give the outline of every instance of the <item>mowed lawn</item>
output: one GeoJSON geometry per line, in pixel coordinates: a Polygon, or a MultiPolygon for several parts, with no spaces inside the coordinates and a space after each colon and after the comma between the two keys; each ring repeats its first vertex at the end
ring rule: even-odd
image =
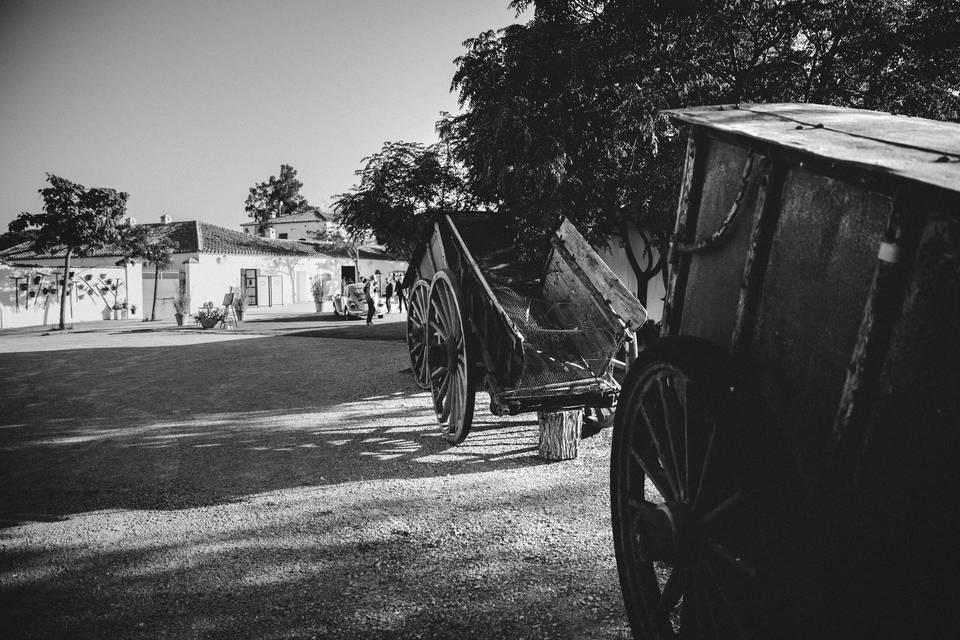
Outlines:
{"type": "Polygon", "coordinates": [[[485,410],[486,394],[478,394],[475,430],[459,448],[439,438],[428,395],[413,385],[400,322],[395,336],[371,340],[292,335],[241,336],[170,332],[34,336],[0,335],[0,604],[3,637],[415,638],[420,637],[627,638],[610,536],[607,467],[609,431],[582,441],[578,460],[547,464],[536,458],[536,416],[494,417],[485,410]]]}

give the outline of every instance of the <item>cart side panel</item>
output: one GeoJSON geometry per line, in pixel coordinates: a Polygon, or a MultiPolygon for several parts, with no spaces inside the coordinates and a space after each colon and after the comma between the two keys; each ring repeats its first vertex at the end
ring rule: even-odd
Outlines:
{"type": "Polygon", "coordinates": [[[768,168],[767,160],[749,149],[707,137],[704,179],[694,242],[706,241],[718,230],[734,206],[738,206],[738,211],[731,222],[723,239],[715,248],[696,253],[691,259],[680,322],[680,334],[702,337],[720,345],[729,344],[735,323],[741,285],[739,275],[743,273],[761,179],[768,168]]]}
{"type": "Polygon", "coordinates": [[[750,346],[750,354],[761,369],[761,390],[765,404],[774,412],[774,419],[792,443],[806,478],[812,480],[823,477],[827,445],[874,273],[877,253],[891,208],[891,198],[791,165],[784,180],[779,221],[770,250],[770,257],[758,307],[756,337],[750,346]]]}
{"type": "MultiPolygon", "coordinates": [[[[587,286],[596,292],[593,297],[600,301],[602,309],[617,317],[627,330],[635,331],[648,319],[646,310],[633,293],[629,291],[571,222],[565,218],[556,233],[552,260],[556,260],[558,251],[563,253],[563,257],[568,261],[574,263],[578,275],[587,281],[587,286]]],[[[547,270],[552,269],[548,260],[547,270]]]]}
{"type": "Polygon", "coordinates": [[[436,238],[446,255],[447,267],[454,273],[463,298],[463,311],[465,320],[470,324],[480,362],[475,363],[485,369],[494,387],[501,389],[514,386],[523,374],[524,365],[522,340],[509,323],[497,299],[490,290],[483,271],[470,251],[468,244],[460,233],[457,224],[463,221],[465,227],[470,228],[471,217],[462,221],[448,217],[438,227],[436,238]]]}
{"type": "MultiPolygon", "coordinates": [[[[854,572],[868,573],[879,558],[884,558],[884,571],[860,594],[869,620],[881,620],[890,611],[901,610],[900,590],[909,585],[913,601],[923,608],[909,613],[917,620],[937,620],[947,631],[939,637],[955,634],[957,593],[956,570],[960,563],[960,521],[954,512],[960,497],[960,289],[960,221],[942,215],[933,219],[924,229],[904,293],[901,312],[893,330],[867,422],[866,437],[855,468],[856,491],[851,502],[853,514],[846,557],[854,572]]],[[[960,202],[954,202],[954,211],[960,211],[960,202]]]]}

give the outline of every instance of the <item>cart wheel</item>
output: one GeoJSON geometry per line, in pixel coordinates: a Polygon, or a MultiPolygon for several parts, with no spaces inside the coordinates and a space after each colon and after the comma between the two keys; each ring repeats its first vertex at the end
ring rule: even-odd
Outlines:
{"type": "Polygon", "coordinates": [[[426,330],[427,360],[430,371],[430,382],[436,414],[445,439],[456,444],[462,442],[469,432],[473,415],[476,380],[472,368],[468,366],[468,337],[465,331],[461,311],[461,297],[458,285],[449,271],[441,270],[434,275],[427,300],[427,326],[426,330]]]}
{"type": "Polygon", "coordinates": [[[430,389],[430,383],[425,350],[426,338],[426,304],[430,286],[428,281],[420,279],[412,287],[408,302],[407,335],[408,349],[410,354],[412,369],[416,383],[421,389],[430,389]]]}
{"type": "Polygon", "coordinates": [[[614,542],[623,597],[635,638],[755,638],[760,623],[754,517],[744,487],[744,456],[739,425],[733,409],[736,377],[723,352],[708,342],[689,338],[666,338],[642,352],[625,380],[616,411],[611,459],[611,501],[614,542]]]}

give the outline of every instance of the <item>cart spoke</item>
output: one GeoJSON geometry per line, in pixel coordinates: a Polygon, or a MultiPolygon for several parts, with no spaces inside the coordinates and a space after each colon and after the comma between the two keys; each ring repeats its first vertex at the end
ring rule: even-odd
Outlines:
{"type": "Polygon", "coordinates": [[[756,570],[742,559],[738,557],[722,545],[714,540],[708,540],[705,548],[710,551],[712,556],[727,565],[732,567],[751,579],[756,577],[756,570]]]}
{"type": "MultiPolygon", "coordinates": [[[[678,494],[674,479],[671,473],[667,468],[668,458],[664,455],[664,451],[655,432],[654,424],[649,417],[641,402],[638,406],[641,416],[646,424],[657,452],[657,456],[660,462],[666,482],[669,486],[671,499],[675,499],[678,494]]],[[[661,491],[661,495],[667,496],[661,491]]]]}
{"type": "Polygon", "coordinates": [[[692,501],[692,508],[696,509],[699,500],[701,495],[709,463],[712,454],[717,428],[716,421],[710,420],[711,426],[710,433],[701,468],[697,489],[692,501]]]}
{"type": "Polygon", "coordinates": [[[732,507],[739,503],[743,498],[743,491],[737,491],[722,501],[708,513],[701,518],[700,525],[706,525],[732,507]]]}
{"type": "Polygon", "coordinates": [[[670,623],[670,618],[671,614],[679,603],[682,596],[684,588],[683,581],[683,573],[681,567],[674,567],[664,586],[660,601],[654,616],[654,628],[664,633],[669,632],[669,637],[673,636],[672,627],[670,623]]]}
{"type": "Polygon", "coordinates": [[[635,460],[660,494],[665,500],[673,500],[673,494],[660,468],[646,462],[643,458],[635,449],[631,448],[630,453],[631,457],[635,460]]]}
{"type": "Polygon", "coordinates": [[[430,328],[434,331],[435,335],[439,337],[441,341],[445,338],[445,330],[440,324],[437,320],[431,319],[430,322],[430,328]]]}
{"type": "MultiPolygon", "coordinates": [[[[723,637],[718,623],[715,609],[716,605],[708,596],[708,590],[702,573],[698,571],[698,578],[697,582],[699,587],[700,602],[705,613],[704,619],[709,620],[709,625],[712,629],[714,633],[709,636],[719,640],[723,637]]],[[[703,637],[708,637],[705,633],[703,637]]]]}
{"type": "Polygon", "coordinates": [[[441,403],[446,396],[449,389],[449,384],[450,380],[449,376],[443,378],[443,380],[439,386],[437,393],[437,401],[441,403]]]}
{"type": "Polygon", "coordinates": [[[737,615],[737,610],[727,595],[726,591],[723,587],[719,578],[714,570],[707,563],[702,566],[708,574],[714,587],[714,591],[718,595],[721,602],[720,612],[727,614],[722,617],[729,619],[736,628],[737,632],[735,637],[741,638],[746,637],[740,621],[740,616],[737,615]]]}
{"type": "Polygon", "coordinates": [[[659,392],[663,413],[663,421],[666,432],[670,450],[674,484],[677,490],[678,498],[683,501],[685,497],[684,486],[682,482],[678,463],[678,459],[672,431],[673,431],[671,417],[672,413],[669,407],[665,386],[665,383],[673,378],[661,377],[658,381],[659,392]]]}

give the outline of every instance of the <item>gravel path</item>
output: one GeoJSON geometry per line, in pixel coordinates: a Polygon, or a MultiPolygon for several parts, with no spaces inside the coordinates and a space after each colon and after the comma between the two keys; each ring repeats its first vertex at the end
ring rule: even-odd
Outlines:
{"type": "Polygon", "coordinates": [[[378,340],[328,338],[326,329],[308,335],[222,336],[201,341],[182,332],[111,337],[45,336],[27,349],[22,335],[0,335],[0,548],[0,603],[3,637],[136,638],[538,638],[628,638],[610,539],[607,469],[609,430],[582,441],[578,460],[548,464],[537,459],[535,417],[496,418],[480,408],[487,396],[479,394],[475,430],[460,447],[449,447],[437,434],[427,396],[413,385],[400,324],[365,334],[378,340]]]}

